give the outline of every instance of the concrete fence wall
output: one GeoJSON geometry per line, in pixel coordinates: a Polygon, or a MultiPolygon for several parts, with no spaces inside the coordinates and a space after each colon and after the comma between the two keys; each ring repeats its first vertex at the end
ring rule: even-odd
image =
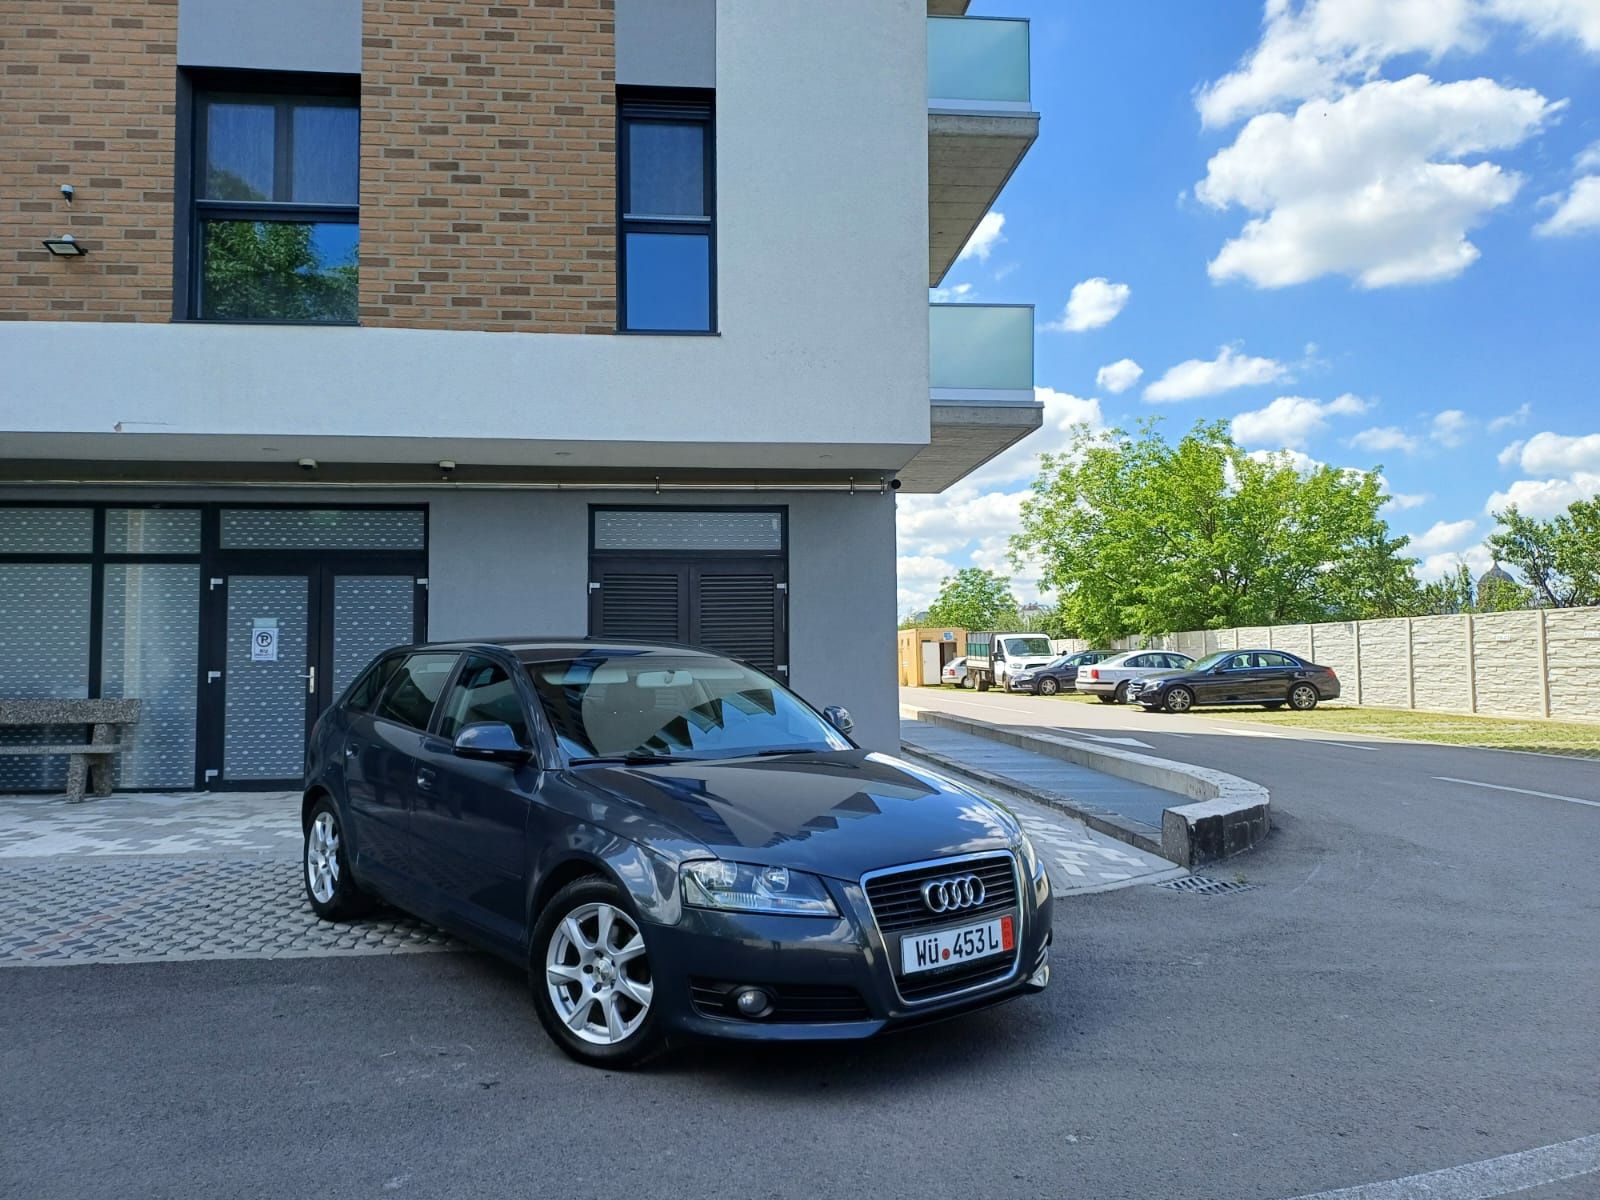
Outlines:
{"type": "MultiPolygon", "coordinates": [[[[1197,658],[1216,651],[1251,647],[1282,649],[1335,669],[1341,680],[1343,701],[1374,706],[1522,717],[1600,720],[1600,607],[1569,609],[1542,609],[1475,615],[1457,615],[1182,632],[1158,637],[1121,639],[1117,649],[1154,648],[1177,650],[1197,658]]],[[[1085,642],[1068,642],[1068,651],[1089,647],[1085,642]]]]}

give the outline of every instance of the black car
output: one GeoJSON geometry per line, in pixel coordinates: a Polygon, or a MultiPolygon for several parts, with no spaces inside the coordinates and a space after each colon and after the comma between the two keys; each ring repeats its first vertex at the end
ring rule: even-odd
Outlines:
{"type": "Polygon", "coordinates": [[[1105,650],[1088,650],[1061,656],[1044,666],[1025,670],[1011,676],[1010,685],[1021,690],[1030,690],[1035,694],[1054,695],[1061,691],[1074,691],[1080,667],[1099,663],[1116,652],[1105,650]]]}
{"type": "Polygon", "coordinates": [[[1011,813],[956,783],[851,743],[849,714],[830,708],[825,719],[787,689],[742,663],[690,648],[566,639],[423,645],[381,654],[316,725],[308,751],[303,810],[306,892],[317,915],[336,921],[357,915],[379,897],[528,968],[536,1011],[553,1040],[578,1060],[621,1067],[643,1059],[676,1035],[799,1040],[863,1038],[887,1028],[992,1005],[1047,985],[1052,899],[1045,870],[1011,813]]]}
{"type": "Polygon", "coordinates": [[[1202,658],[1189,668],[1148,673],[1128,683],[1128,700],[1149,709],[1180,713],[1199,706],[1261,705],[1271,710],[1287,705],[1302,712],[1314,709],[1320,701],[1338,698],[1341,686],[1334,670],[1279,650],[1239,650],[1219,652],[1202,658]]]}

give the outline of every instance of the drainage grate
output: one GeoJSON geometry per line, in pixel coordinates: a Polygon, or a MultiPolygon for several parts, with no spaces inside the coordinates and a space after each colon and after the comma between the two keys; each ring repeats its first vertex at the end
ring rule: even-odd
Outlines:
{"type": "Polygon", "coordinates": [[[1186,893],[1210,896],[1230,894],[1255,890],[1259,885],[1255,884],[1220,880],[1208,877],[1191,875],[1162,882],[1155,886],[1167,889],[1186,893]]]}

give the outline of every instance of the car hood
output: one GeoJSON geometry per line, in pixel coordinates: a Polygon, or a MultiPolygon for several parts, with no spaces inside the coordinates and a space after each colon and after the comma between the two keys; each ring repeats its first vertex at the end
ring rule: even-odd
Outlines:
{"type": "Polygon", "coordinates": [[[890,756],[854,750],[778,757],[724,759],[656,765],[581,767],[569,773],[573,780],[643,809],[722,859],[782,866],[853,881],[878,868],[1009,846],[1020,832],[1011,815],[976,793],[890,756]]]}

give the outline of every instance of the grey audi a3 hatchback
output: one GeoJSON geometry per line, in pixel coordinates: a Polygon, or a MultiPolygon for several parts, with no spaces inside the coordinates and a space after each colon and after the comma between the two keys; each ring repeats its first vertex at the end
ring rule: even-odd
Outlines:
{"type": "Polygon", "coordinates": [[[1012,813],[956,782],[853,744],[842,708],[819,714],[785,687],[738,661],[686,647],[569,638],[418,645],[382,653],[320,719],[309,744],[303,806],[305,885],[312,908],[326,920],[350,920],[380,898],[527,968],[538,1018],[561,1049],[585,1063],[626,1067],[683,1035],[783,1040],[858,1038],[995,1004],[1047,985],[1052,901],[1047,873],[1012,813]]]}

